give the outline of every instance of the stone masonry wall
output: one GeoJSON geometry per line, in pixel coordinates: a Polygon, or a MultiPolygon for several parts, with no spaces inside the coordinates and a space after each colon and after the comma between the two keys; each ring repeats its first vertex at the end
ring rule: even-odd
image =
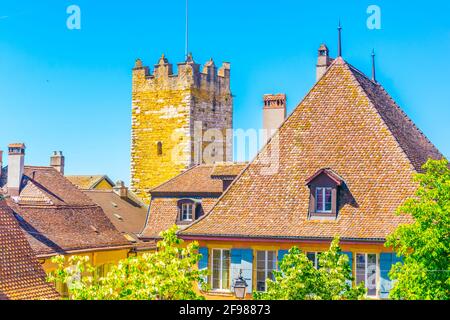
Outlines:
{"type": "MultiPolygon", "coordinates": [[[[196,163],[199,158],[195,155],[196,149],[194,139],[196,121],[201,121],[203,129],[217,128],[222,131],[225,138],[225,131],[232,128],[232,99],[229,82],[229,64],[225,64],[217,71],[212,61],[208,62],[201,73],[198,65],[188,58],[187,62],[178,64],[178,74],[174,75],[172,69],[166,58],[162,56],[151,75],[149,68],[143,66],[141,61],[137,59],[133,74],[132,100],[131,183],[131,190],[145,201],[149,201],[148,191],[179,174],[196,163]],[[158,142],[162,143],[162,154],[158,152],[158,142]]],[[[224,151],[214,152],[218,154],[224,153],[227,157],[220,161],[231,160],[232,154],[232,143],[225,143],[224,151]]],[[[210,142],[205,142],[201,145],[204,149],[210,142]]]]}

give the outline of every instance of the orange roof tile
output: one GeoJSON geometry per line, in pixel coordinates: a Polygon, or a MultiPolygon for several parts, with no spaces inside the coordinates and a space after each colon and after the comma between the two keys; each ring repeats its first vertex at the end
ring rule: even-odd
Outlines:
{"type": "Polygon", "coordinates": [[[243,238],[328,239],[339,234],[343,239],[376,240],[381,241],[400,224],[411,222],[408,217],[395,215],[396,208],[416,191],[417,184],[411,179],[429,157],[439,159],[442,155],[395,103],[379,84],[373,82],[341,58],[337,58],[266,146],[214,206],[210,213],[180,233],[182,236],[231,237],[243,238]],[[308,219],[309,197],[311,192],[304,182],[322,168],[330,168],[339,174],[345,182],[349,192],[346,197],[339,197],[340,206],[337,219],[332,221],[317,221],[308,219]],[[265,170],[270,165],[277,169],[272,175],[265,170]]]}
{"type": "Polygon", "coordinates": [[[59,296],[52,284],[46,282],[46,276],[44,271],[35,257],[32,249],[13,214],[12,210],[9,208],[4,200],[0,199],[0,300],[41,300],[58,299],[59,296]]]}
{"type": "MultiPolygon", "coordinates": [[[[86,195],[52,167],[45,167],[25,166],[21,189],[18,198],[7,198],[7,204],[13,210],[33,249],[38,256],[64,254],[71,251],[90,250],[104,248],[131,247],[131,243],[117,230],[105,214],[100,206],[95,203],[86,195]]],[[[5,186],[7,174],[3,174],[0,180],[0,187],[5,186]]]]}

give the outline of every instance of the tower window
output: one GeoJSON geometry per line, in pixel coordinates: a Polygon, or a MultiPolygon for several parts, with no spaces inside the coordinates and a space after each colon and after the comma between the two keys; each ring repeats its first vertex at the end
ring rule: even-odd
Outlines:
{"type": "Polygon", "coordinates": [[[163,152],[163,147],[162,142],[158,142],[157,145],[157,154],[158,156],[162,156],[163,152]]]}

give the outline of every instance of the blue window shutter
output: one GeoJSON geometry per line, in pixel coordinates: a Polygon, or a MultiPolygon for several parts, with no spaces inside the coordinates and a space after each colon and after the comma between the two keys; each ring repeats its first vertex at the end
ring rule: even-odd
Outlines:
{"type": "Polygon", "coordinates": [[[235,280],[239,277],[240,271],[242,268],[241,264],[242,258],[242,249],[231,249],[230,277],[231,283],[232,288],[234,285],[235,280]]]}
{"type": "Polygon", "coordinates": [[[278,258],[277,256],[278,262],[278,271],[280,268],[280,264],[282,261],[285,255],[289,253],[289,250],[279,250],[278,253],[278,258]]]}
{"type": "Polygon", "coordinates": [[[344,254],[348,256],[348,262],[352,271],[353,274],[353,256],[352,252],[341,252],[344,254]]]}
{"type": "Polygon", "coordinates": [[[389,273],[391,269],[394,262],[394,258],[395,254],[389,253],[381,253],[380,256],[380,296],[382,299],[386,299],[389,297],[389,293],[392,288],[392,281],[389,277],[389,273]]]}
{"type": "MultiPolygon", "coordinates": [[[[208,248],[204,247],[200,247],[202,248],[199,248],[199,252],[202,256],[199,262],[198,263],[198,269],[201,270],[208,270],[208,248]]],[[[207,276],[204,279],[206,283],[208,281],[208,277],[207,276]]]]}
{"type": "MultiPolygon", "coordinates": [[[[352,278],[353,276],[353,253],[351,252],[342,252],[342,254],[344,254],[348,256],[348,262],[350,267],[352,278]]],[[[350,286],[352,286],[352,285],[351,281],[347,281],[350,286]]]]}
{"type": "Polygon", "coordinates": [[[253,250],[251,249],[242,249],[241,254],[242,252],[242,260],[241,264],[242,270],[242,275],[248,285],[247,290],[248,293],[252,293],[253,283],[253,250]]]}

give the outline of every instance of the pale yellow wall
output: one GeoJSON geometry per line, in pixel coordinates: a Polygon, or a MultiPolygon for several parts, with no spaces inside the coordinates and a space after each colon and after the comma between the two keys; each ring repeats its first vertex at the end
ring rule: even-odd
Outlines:
{"type": "Polygon", "coordinates": [[[95,186],[94,190],[112,190],[113,188],[109,182],[105,179],[101,179],[103,180],[95,186]]]}

